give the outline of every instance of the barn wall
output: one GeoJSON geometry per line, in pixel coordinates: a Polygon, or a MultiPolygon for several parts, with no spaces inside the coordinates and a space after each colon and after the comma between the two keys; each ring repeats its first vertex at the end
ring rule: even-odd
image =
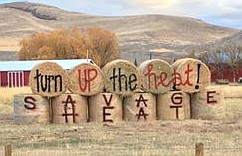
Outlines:
{"type": "Polygon", "coordinates": [[[0,81],[1,79],[0,85],[3,87],[9,86],[8,85],[7,72],[5,71],[1,71],[0,74],[1,72],[0,77],[0,81]]]}
{"type": "Polygon", "coordinates": [[[29,86],[29,77],[30,71],[24,71],[24,86],[29,86]]]}
{"type": "MultiPolygon", "coordinates": [[[[215,65],[209,65],[209,68],[211,72],[211,81],[214,82],[218,79],[225,79],[230,81],[228,82],[232,82],[234,81],[233,74],[233,73],[229,65],[225,64],[223,68],[223,72],[221,75],[220,73],[215,67],[215,65]]],[[[236,82],[238,82],[239,78],[242,77],[242,66],[240,66],[237,71],[235,77],[236,82]]]]}
{"type": "Polygon", "coordinates": [[[29,77],[30,71],[1,71],[0,74],[0,86],[3,87],[19,87],[28,86],[29,84],[29,77]]]}

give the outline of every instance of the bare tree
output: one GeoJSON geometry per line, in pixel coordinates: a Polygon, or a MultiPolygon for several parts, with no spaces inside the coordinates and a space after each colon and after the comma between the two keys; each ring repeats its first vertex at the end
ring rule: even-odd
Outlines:
{"type": "Polygon", "coordinates": [[[226,64],[227,60],[227,56],[225,51],[222,51],[224,50],[218,47],[216,47],[212,50],[211,54],[211,58],[214,62],[216,70],[218,73],[220,78],[223,79],[224,79],[224,68],[226,64]]]}
{"type": "Polygon", "coordinates": [[[205,63],[205,64],[210,65],[214,68],[211,70],[213,70],[217,72],[220,79],[224,79],[224,65],[226,64],[227,60],[227,55],[225,51],[222,48],[215,45],[206,45],[201,48],[201,52],[199,56],[199,59],[205,63]]]}
{"type": "Polygon", "coordinates": [[[200,60],[204,63],[208,65],[209,65],[209,64],[214,62],[212,59],[209,48],[206,46],[201,47],[203,48],[200,48],[199,54],[200,53],[198,57],[199,59],[200,60]]]}
{"type": "Polygon", "coordinates": [[[239,66],[239,62],[241,58],[241,47],[240,45],[232,44],[227,44],[226,46],[225,44],[224,51],[226,52],[228,60],[227,61],[227,62],[231,69],[233,76],[233,81],[236,82],[236,76],[238,72],[239,66]]]}

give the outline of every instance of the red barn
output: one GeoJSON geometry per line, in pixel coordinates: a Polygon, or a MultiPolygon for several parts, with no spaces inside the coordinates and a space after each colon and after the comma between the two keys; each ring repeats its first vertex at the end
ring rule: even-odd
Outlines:
{"type": "MultiPolygon", "coordinates": [[[[229,80],[227,81],[232,82],[234,81],[233,73],[231,67],[227,64],[223,64],[222,67],[223,65],[223,69],[222,71],[218,71],[216,67],[216,64],[209,64],[208,66],[211,72],[211,81],[214,82],[219,79],[229,80]]],[[[235,76],[235,81],[238,82],[239,82],[240,78],[242,78],[242,66],[239,66],[236,71],[235,76]]]]}
{"type": "Polygon", "coordinates": [[[28,86],[29,84],[29,76],[31,69],[36,65],[45,62],[54,62],[60,65],[64,69],[69,70],[75,66],[79,64],[89,62],[89,63],[93,63],[94,62],[90,59],[71,59],[67,60],[45,60],[17,61],[4,61],[0,62],[0,87],[17,87],[28,86]]]}

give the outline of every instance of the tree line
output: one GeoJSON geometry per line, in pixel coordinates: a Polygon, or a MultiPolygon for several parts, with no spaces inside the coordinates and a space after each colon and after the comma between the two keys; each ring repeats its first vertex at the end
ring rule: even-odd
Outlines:
{"type": "Polygon", "coordinates": [[[20,41],[21,48],[19,52],[19,60],[29,60],[66,59],[73,59],[84,58],[88,57],[94,60],[95,63],[101,67],[105,65],[106,63],[119,57],[119,53],[118,42],[117,38],[115,34],[107,30],[101,28],[95,27],[89,27],[91,28],[83,29],[75,28],[54,30],[47,32],[40,32],[35,34],[20,41]]]}
{"type": "Polygon", "coordinates": [[[218,44],[214,43],[216,44],[203,45],[198,48],[193,49],[193,52],[189,55],[194,56],[194,51],[198,52],[198,56],[197,54],[196,57],[208,65],[213,65],[213,66],[217,72],[219,77],[222,79],[223,79],[224,75],[224,70],[225,66],[229,66],[230,69],[233,75],[232,74],[234,83],[236,80],[236,76],[240,67],[242,64],[242,44],[238,43],[226,43],[218,44]]]}

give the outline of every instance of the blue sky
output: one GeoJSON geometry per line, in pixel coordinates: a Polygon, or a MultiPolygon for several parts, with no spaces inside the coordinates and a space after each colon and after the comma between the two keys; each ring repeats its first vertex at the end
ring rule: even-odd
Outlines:
{"type": "MultiPolygon", "coordinates": [[[[27,0],[30,2],[35,2],[55,6],[65,10],[73,11],[90,14],[104,16],[119,16],[128,15],[151,14],[160,14],[180,16],[186,16],[195,18],[200,19],[207,22],[211,24],[235,28],[242,29],[242,0],[27,0]]],[[[26,0],[0,0],[0,4],[4,3],[20,1],[28,1],[26,0]]]]}

